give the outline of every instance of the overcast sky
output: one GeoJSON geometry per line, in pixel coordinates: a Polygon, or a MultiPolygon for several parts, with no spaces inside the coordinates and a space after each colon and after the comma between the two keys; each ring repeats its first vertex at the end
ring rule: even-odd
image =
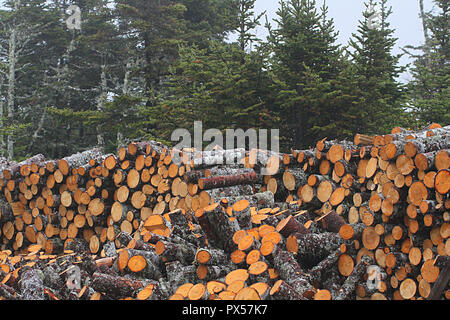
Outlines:
{"type": "MultiPolygon", "coordinates": [[[[395,53],[401,53],[401,47],[408,45],[420,45],[424,41],[421,21],[419,17],[419,0],[389,0],[388,3],[393,8],[393,13],[390,17],[391,28],[396,30],[394,35],[398,39],[395,53]]],[[[335,28],[339,33],[338,41],[342,44],[347,45],[352,33],[356,33],[359,22],[362,18],[362,13],[365,9],[364,0],[326,0],[329,10],[329,17],[334,19],[335,28]]],[[[256,0],[255,11],[257,14],[266,10],[269,22],[276,16],[276,12],[279,4],[278,0],[256,0]]],[[[264,27],[264,17],[261,22],[261,26],[257,31],[257,36],[262,39],[265,39],[267,32],[264,27]]],[[[433,0],[424,0],[425,10],[428,11],[433,9],[433,0]]],[[[406,64],[412,61],[407,57],[403,57],[401,64],[406,64]]],[[[400,80],[405,81],[409,80],[409,74],[403,74],[400,80]]],[[[319,7],[323,4],[323,0],[317,0],[317,6],[319,7]]]]}

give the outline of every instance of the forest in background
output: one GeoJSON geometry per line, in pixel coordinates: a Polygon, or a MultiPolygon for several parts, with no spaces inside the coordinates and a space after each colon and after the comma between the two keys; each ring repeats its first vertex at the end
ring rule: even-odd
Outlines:
{"type": "Polygon", "coordinates": [[[424,12],[422,0],[414,1],[421,9],[424,37],[423,46],[405,48],[405,54],[413,55],[414,63],[408,67],[413,79],[407,84],[399,82],[398,76],[406,70],[392,50],[397,42],[388,19],[392,11],[385,0],[368,0],[360,24],[346,47],[337,43],[337,32],[325,2],[319,10],[315,0],[281,0],[275,21],[265,21],[269,36],[265,39],[255,38],[255,29],[264,19],[264,14],[254,14],[254,0],[7,0],[0,11],[0,154],[9,159],[20,160],[40,152],[48,158],[60,158],[96,145],[111,153],[130,139],[155,139],[170,144],[172,130],[179,128],[193,129],[193,121],[202,121],[204,128],[280,129],[280,142],[282,150],[306,148],[324,137],[341,139],[352,138],[354,134],[388,133],[394,125],[416,129],[435,121],[445,126],[450,123],[449,70],[449,3],[445,0],[434,0],[435,11],[424,12]],[[81,29],[67,27],[67,8],[75,4],[81,11],[81,29]],[[377,28],[371,25],[375,6],[380,14],[377,28]],[[236,34],[236,41],[228,42],[228,35],[236,34]]]}

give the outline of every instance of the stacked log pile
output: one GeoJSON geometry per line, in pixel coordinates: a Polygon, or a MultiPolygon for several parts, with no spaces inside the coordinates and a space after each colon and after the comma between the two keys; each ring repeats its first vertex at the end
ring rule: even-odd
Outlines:
{"type": "Polygon", "coordinates": [[[356,135],[353,142],[320,140],[311,150],[293,150],[289,155],[255,149],[248,151],[244,149],[201,151],[191,149],[173,150],[155,141],[133,142],[113,154],[104,155],[96,148],[58,160],[47,160],[40,154],[17,164],[2,161],[0,235],[0,296],[4,299],[190,299],[290,299],[294,300],[401,299],[449,299],[449,253],[450,128],[434,124],[417,132],[394,127],[390,135],[376,136],[356,135]]]}

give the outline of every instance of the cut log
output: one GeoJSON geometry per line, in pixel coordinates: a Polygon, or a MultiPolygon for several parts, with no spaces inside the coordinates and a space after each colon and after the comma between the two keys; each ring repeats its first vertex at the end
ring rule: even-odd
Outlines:
{"type": "Polygon", "coordinates": [[[362,134],[356,134],[354,138],[354,144],[357,145],[372,145],[373,137],[371,136],[366,135],[362,134]]]}
{"type": "MultiPolygon", "coordinates": [[[[126,255],[128,258],[127,267],[130,271],[135,273],[147,279],[152,279],[157,280],[161,278],[165,272],[165,268],[162,260],[160,256],[153,250],[146,250],[126,249],[127,253],[126,255]]],[[[121,255],[125,255],[122,253],[125,251],[121,251],[121,255]]]]}
{"type": "Polygon", "coordinates": [[[240,229],[250,229],[252,225],[250,204],[248,200],[243,199],[238,201],[232,206],[233,214],[237,219],[239,224],[240,229]]]}
{"type": "Polygon", "coordinates": [[[342,226],[346,224],[345,220],[333,210],[332,210],[321,219],[325,229],[330,232],[336,233],[340,233],[339,232],[342,226]]]}
{"type": "Polygon", "coordinates": [[[45,162],[45,158],[43,154],[39,154],[34,156],[19,163],[12,163],[12,165],[7,167],[5,166],[3,169],[3,179],[8,180],[15,179],[20,175],[18,174],[22,175],[20,171],[22,170],[23,174],[25,171],[29,173],[29,167],[33,164],[41,164],[41,165],[45,162]]]}
{"type": "Polygon", "coordinates": [[[306,184],[308,179],[307,175],[306,174],[303,170],[295,170],[291,169],[289,170],[285,170],[283,174],[283,183],[287,190],[292,191],[296,190],[302,185],[306,184]]]}
{"type": "Polygon", "coordinates": [[[256,194],[233,197],[228,197],[227,199],[230,204],[233,204],[241,200],[248,200],[250,204],[250,206],[255,206],[270,207],[274,205],[274,194],[269,191],[265,191],[267,192],[254,193],[256,194]]]}
{"type": "Polygon", "coordinates": [[[311,232],[305,227],[305,226],[292,216],[288,216],[288,217],[280,221],[276,228],[276,230],[286,238],[287,238],[292,234],[306,234],[311,232]]]}
{"type": "Polygon", "coordinates": [[[175,261],[179,261],[186,265],[190,264],[194,261],[195,257],[195,253],[196,251],[195,247],[187,243],[181,244],[183,243],[175,243],[167,241],[161,240],[156,243],[155,252],[165,261],[170,262],[175,261]]]}
{"type": "Polygon", "coordinates": [[[333,192],[336,188],[335,184],[331,181],[327,180],[324,180],[318,185],[317,190],[317,198],[323,203],[327,202],[330,198],[333,192]]]}
{"type": "Polygon", "coordinates": [[[275,282],[270,291],[270,296],[275,300],[308,300],[308,299],[296,292],[293,287],[286,283],[284,280],[280,279],[275,282]]]}
{"type": "Polygon", "coordinates": [[[23,300],[44,300],[44,294],[43,277],[41,276],[42,272],[36,269],[28,269],[22,271],[21,280],[21,295],[23,300]]]}
{"type": "Polygon", "coordinates": [[[365,254],[361,259],[356,265],[351,274],[347,278],[342,286],[339,291],[338,296],[336,296],[335,300],[346,300],[350,298],[354,293],[357,285],[359,281],[363,277],[366,272],[367,267],[371,262],[371,257],[365,254]]]}
{"type": "MultiPolygon", "coordinates": [[[[214,204],[205,208],[204,207],[204,211],[205,219],[200,216],[199,223],[202,228],[207,236],[209,241],[213,244],[219,248],[223,249],[227,252],[230,253],[236,249],[234,242],[232,240],[233,235],[240,229],[239,225],[237,220],[230,218],[218,204],[214,204]]],[[[199,218],[197,215],[197,219],[199,218]]]]}
{"type": "MultiPolygon", "coordinates": [[[[441,194],[446,194],[449,192],[450,188],[450,170],[448,169],[441,169],[436,175],[434,181],[434,186],[435,190],[441,194]]],[[[425,198],[425,195],[421,196],[425,198]]]]}
{"type": "MultiPolygon", "coordinates": [[[[442,259],[445,261],[441,271],[429,294],[430,295],[426,298],[429,300],[438,300],[441,296],[443,291],[448,284],[448,283],[450,279],[450,264],[448,259],[442,259]]],[[[426,281],[425,277],[424,280],[426,281]]]]}
{"type": "Polygon", "coordinates": [[[94,159],[102,156],[101,150],[98,147],[93,149],[84,151],[84,152],[74,154],[68,157],[61,159],[58,163],[58,168],[63,175],[67,175],[75,168],[80,167],[86,164],[88,164],[91,159],[94,159]]]}
{"type": "Polygon", "coordinates": [[[0,283],[0,297],[6,300],[17,300],[21,298],[21,297],[14,289],[7,285],[3,283],[0,283]]]}
{"type": "Polygon", "coordinates": [[[292,253],[282,250],[278,246],[272,254],[275,268],[277,269],[279,273],[281,278],[299,295],[305,298],[310,299],[314,294],[314,290],[311,284],[307,278],[304,272],[292,254],[292,253]]]}
{"type": "Polygon", "coordinates": [[[194,169],[199,169],[219,165],[227,164],[228,165],[233,165],[240,164],[242,159],[244,158],[246,153],[244,149],[235,149],[231,150],[219,150],[211,152],[210,153],[206,152],[202,153],[199,157],[194,156],[192,160],[190,160],[188,155],[188,164],[190,161],[194,169]]]}
{"type": "Polygon", "coordinates": [[[198,180],[202,178],[206,178],[214,176],[223,176],[238,175],[250,173],[254,172],[254,170],[250,168],[243,168],[237,165],[228,165],[226,166],[219,166],[208,168],[209,169],[194,170],[184,173],[183,178],[186,183],[198,183],[198,180]]]}
{"type": "Polygon", "coordinates": [[[93,276],[92,288],[99,292],[104,292],[116,298],[132,297],[136,296],[138,291],[145,286],[143,282],[138,280],[106,274],[95,272],[93,276]]]}
{"type": "Polygon", "coordinates": [[[291,235],[290,237],[294,238],[297,243],[296,258],[303,268],[307,269],[311,268],[324,259],[333,252],[337,250],[344,241],[338,234],[329,232],[325,232],[319,234],[311,233],[300,236],[291,235]]]}
{"type": "Polygon", "coordinates": [[[198,184],[201,189],[206,190],[226,187],[238,185],[256,183],[259,179],[256,173],[254,172],[240,174],[236,175],[222,176],[216,176],[208,178],[202,178],[198,180],[198,184]]]}
{"type": "Polygon", "coordinates": [[[202,249],[198,249],[195,255],[195,261],[200,264],[215,265],[222,265],[226,264],[229,260],[228,256],[221,250],[214,249],[200,248],[202,249]]]}
{"type": "Polygon", "coordinates": [[[297,153],[297,162],[301,164],[311,158],[315,158],[315,154],[314,150],[295,150],[293,151],[297,153]]]}

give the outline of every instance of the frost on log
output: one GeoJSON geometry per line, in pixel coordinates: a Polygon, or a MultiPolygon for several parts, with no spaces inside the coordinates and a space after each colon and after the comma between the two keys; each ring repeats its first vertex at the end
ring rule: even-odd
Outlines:
{"type": "Polygon", "coordinates": [[[450,128],[434,124],[418,132],[395,127],[390,134],[372,136],[357,134],[352,142],[321,140],[311,150],[291,150],[290,155],[257,150],[220,150],[203,152],[191,149],[173,150],[156,141],[133,142],[119,149],[117,154],[103,154],[96,148],[57,160],[49,160],[39,154],[19,163],[0,160],[0,300],[101,300],[105,299],[172,300],[245,300],[350,300],[361,299],[403,300],[450,299],[449,279],[450,231],[450,128]],[[272,175],[261,175],[272,167],[280,168],[272,175]],[[173,161],[179,155],[183,162],[173,161]]]}

